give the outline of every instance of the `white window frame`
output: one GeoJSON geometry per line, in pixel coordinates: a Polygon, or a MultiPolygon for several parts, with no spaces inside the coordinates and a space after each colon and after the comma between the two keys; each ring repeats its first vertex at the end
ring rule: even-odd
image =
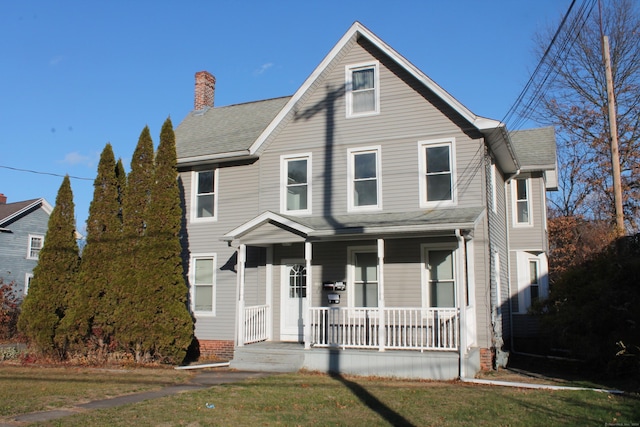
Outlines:
{"type": "Polygon", "coordinates": [[[371,62],[355,64],[345,66],[346,118],[373,116],[380,113],[380,96],[379,61],[374,62],[371,62]],[[375,99],[374,106],[374,110],[358,113],[353,113],[353,101],[352,78],[352,72],[370,68],[374,69],[374,95],[375,99]]]}
{"type": "Polygon", "coordinates": [[[456,166],[456,142],[455,138],[443,138],[439,139],[418,141],[419,177],[420,208],[430,208],[444,206],[453,206],[457,204],[456,166]],[[451,200],[428,201],[426,176],[427,178],[427,169],[426,148],[440,147],[443,146],[449,146],[449,157],[451,172],[451,200]]]}
{"type": "Polygon", "coordinates": [[[25,279],[24,284],[23,293],[25,296],[27,295],[30,283],[30,280],[33,279],[33,273],[26,273],[25,275],[25,279]]]}
{"type": "Polygon", "coordinates": [[[44,245],[44,241],[45,237],[44,235],[34,234],[29,234],[28,236],[27,249],[26,259],[34,260],[38,260],[39,258],[39,254],[41,251],[44,245]],[[37,251],[37,255],[35,256],[32,255],[32,247],[33,239],[40,239],[41,243],[40,247],[37,251]]]}
{"type": "Polygon", "coordinates": [[[532,306],[534,302],[532,292],[532,288],[535,286],[537,289],[537,300],[541,299],[540,291],[541,293],[540,278],[540,262],[538,258],[531,258],[528,260],[529,274],[530,279],[529,282],[529,301],[532,306]],[[531,280],[531,264],[535,265],[536,278],[536,282],[534,284],[531,280]]]}
{"type": "Polygon", "coordinates": [[[282,155],[280,159],[281,164],[280,181],[280,201],[281,199],[280,209],[281,213],[296,215],[310,215],[312,212],[312,153],[300,153],[298,154],[282,155]],[[287,206],[288,182],[288,163],[291,161],[295,161],[299,160],[307,160],[307,209],[289,210],[287,206]]]}
{"type": "Polygon", "coordinates": [[[529,227],[533,226],[532,196],[531,187],[531,178],[525,177],[520,178],[516,178],[511,181],[512,207],[512,211],[513,227],[529,227]],[[528,222],[519,222],[518,217],[518,196],[517,191],[518,181],[525,181],[527,196],[526,200],[528,212],[528,222]]]}
{"type": "Polygon", "coordinates": [[[216,168],[196,171],[192,171],[191,176],[191,213],[190,218],[193,223],[201,222],[210,222],[217,221],[218,217],[218,199],[219,193],[218,189],[219,177],[219,170],[216,166],[216,168]],[[212,217],[197,217],[198,189],[198,175],[202,172],[213,172],[214,186],[214,207],[213,205],[214,212],[212,217]]]}
{"type": "Polygon", "coordinates": [[[217,288],[216,282],[217,260],[217,253],[198,253],[191,255],[190,263],[189,280],[190,284],[189,288],[191,304],[190,305],[191,310],[194,315],[200,317],[212,317],[216,316],[216,304],[217,300],[216,296],[217,288]],[[196,260],[202,260],[211,259],[213,263],[212,278],[212,307],[211,311],[196,310],[195,306],[196,276],[195,278],[196,272],[195,268],[196,266],[196,260]]]}
{"type": "MultiPolygon", "coordinates": [[[[368,245],[366,246],[351,246],[347,248],[347,292],[348,308],[361,308],[363,307],[355,307],[355,253],[375,253],[377,258],[378,252],[377,246],[372,246],[368,245]]],[[[379,260],[378,258],[377,265],[378,300],[379,300],[380,288],[380,269],[379,260]]],[[[375,309],[379,308],[377,303],[375,307],[365,307],[368,308],[375,309]]],[[[352,311],[351,316],[355,315],[352,311]]]]}
{"type": "MultiPolygon", "coordinates": [[[[441,243],[429,244],[425,243],[420,245],[421,257],[421,283],[422,305],[423,308],[436,308],[430,306],[430,283],[429,258],[428,253],[432,251],[452,251],[452,256],[454,303],[454,307],[440,307],[443,308],[458,308],[460,304],[458,296],[459,277],[458,264],[458,250],[455,245],[447,243],[441,243]]],[[[470,301],[472,296],[470,293],[469,297],[470,301]]]]}
{"type": "Polygon", "coordinates": [[[347,173],[348,180],[347,187],[348,211],[349,212],[377,211],[382,209],[382,188],[381,165],[381,146],[377,145],[377,146],[350,148],[347,151],[348,158],[347,173]],[[367,154],[370,153],[376,153],[376,181],[377,201],[377,205],[372,205],[356,206],[354,194],[355,188],[355,157],[360,154],[367,154]]]}
{"type": "Polygon", "coordinates": [[[547,298],[549,294],[548,271],[548,259],[546,253],[537,251],[530,251],[525,250],[521,251],[516,251],[517,281],[517,287],[518,309],[517,313],[526,314],[532,305],[530,289],[530,262],[535,261],[538,267],[538,296],[539,300],[543,300],[547,298]]]}

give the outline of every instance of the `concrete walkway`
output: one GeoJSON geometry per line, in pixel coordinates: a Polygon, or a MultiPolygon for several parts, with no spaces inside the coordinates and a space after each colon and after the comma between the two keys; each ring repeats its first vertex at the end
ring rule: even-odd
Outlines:
{"type": "Polygon", "coordinates": [[[208,388],[215,385],[238,382],[250,379],[273,375],[274,373],[238,371],[227,369],[217,369],[198,372],[190,382],[167,387],[159,390],[125,395],[107,399],[93,401],[68,408],[37,412],[19,415],[0,420],[0,427],[12,427],[26,425],[30,423],[50,421],[91,410],[109,408],[136,403],[147,400],[176,394],[187,391],[191,391],[208,388]]]}

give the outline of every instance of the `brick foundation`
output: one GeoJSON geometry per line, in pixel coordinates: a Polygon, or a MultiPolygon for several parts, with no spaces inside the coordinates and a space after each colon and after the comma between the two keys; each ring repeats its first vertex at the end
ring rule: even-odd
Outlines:
{"type": "Polygon", "coordinates": [[[211,359],[213,358],[221,360],[229,361],[233,359],[235,345],[233,340],[198,340],[199,344],[200,356],[201,359],[211,359]]]}
{"type": "Polygon", "coordinates": [[[480,348],[480,369],[483,371],[490,371],[494,369],[494,350],[489,348],[480,348]]]}

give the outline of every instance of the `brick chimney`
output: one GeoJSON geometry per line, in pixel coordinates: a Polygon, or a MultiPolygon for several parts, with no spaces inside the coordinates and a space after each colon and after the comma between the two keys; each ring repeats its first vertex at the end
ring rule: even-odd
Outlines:
{"type": "Polygon", "coordinates": [[[0,204],[6,204],[7,200],[7,197],[2,193],[0,193],[0,204]]]}
{"type": "Polygon", "coordinates": [[[212,74],[206,71],[195,72],[195,89],[194,110],[201,110],[207,107],[213,107],[214,105],[215,84],[216,80],[212,74]]]}

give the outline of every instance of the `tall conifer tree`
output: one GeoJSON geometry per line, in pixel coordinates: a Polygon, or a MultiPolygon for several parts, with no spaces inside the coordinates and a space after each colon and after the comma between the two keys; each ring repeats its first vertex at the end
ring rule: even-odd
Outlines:
{"type": "Polygon", "coordinates": [[[78,244],[76,240],[75,217],[73,196],[68,175],[65,176],[57,194],[55,206],[50,217],[44,243],[39,255],[39,260],[30,283],[29,292],[24,300],[18,326],[41,353],[62,358],[66,356],[68,337],[59,326],[65,316],[69,302],[69,292],[76,283],[79,264],[78,244]]]}
{"type": "Polygon", "coordinates": [[[64,322],[70,332],[75,334],[73,341],[89,351],[97,352],[99,356],[105,357],[114,331],[114,309],[117,304],[112,287],[119,276],[120,268],[118,264],[119,245],[122,233],[120,194],[122,184],[119,180],[117,167],[111,144],[106,144],[100,158],[97,177],[94,182],[94,194],[89,210],[86,239],[87,243],[83,251],[79,273],[79,283],[73,295],[73,302],[70,306],[69,313],[64,322]],[[89,346],[85,346],[90,337],[89,346]]]}
{"type": "Polygon", "coordinates": [[[155,321],[149,310],[141,310],[153,296],[147,276],[148,256],[143,249],[142,240],[146,233],[147,217],[154,172],[154,150],[149,128],[145,127],[141,133],[131,161],[131,166],[122,200],[122,212],[123,236],[120,251],[120,277],[114,290],[118,303],[115,308],[116,338],[120,346],[134,355],[136,362],[143,362],[150,359],[153,342],[148,333],[155,321]]]}
{"type": "Polygon", "coordinates": [[[144,302],[147,306],[143,309],[152,314],[156,320],[148,332],[154,337],[154,353],[157,358],[174,363],[179,363],[184,359],[187,349],[193,338],[193,322],[187,306],[187,288],[185,280],[181,254],[182,249],[180,240],[181,224],[183,215],[177,178],[175,137],[171,120],[167,118],[162,127],[159,145],[155,160],[155,173],[147,219],[147,232],[143,240],[148,262],[146,269],[147,273],[146,278],[151,286],[153,298],[147,298],[144,302]]]}

